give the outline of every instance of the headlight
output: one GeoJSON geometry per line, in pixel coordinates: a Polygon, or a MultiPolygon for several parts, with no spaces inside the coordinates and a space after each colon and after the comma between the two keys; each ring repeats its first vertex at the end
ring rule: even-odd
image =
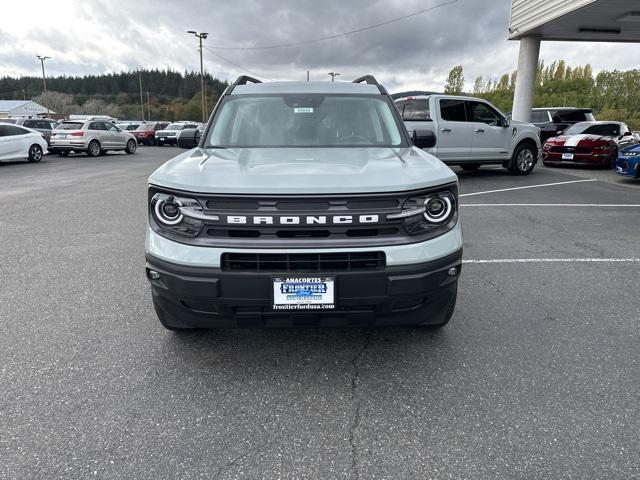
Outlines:
{"type": "Polygon", "coordinates": [[[199,233],[203,223],[203,219],[198,217],[202,210],[200,203],[196,200],[191,198],[177,196],[161,193],[157,193],[152,197],[150,206],[153,220],[160,229],[166,230],[189,237],[194,237],[199,233]]]}
{"type": "Polygon", "coordinates": [[[622,155],[626,157],[636,156],[640,155],[640,152],[635,151],[632,151],[628,152],[622,152],[622,155]]]}
{"type": "Polygon", "coordinates": [[[401,213],[388,215],[386,219],[402,219],[403,226],[410,235],[416,235],[433,233],[434,235],[443,233],[453,227],[457,220],[457,213],[456,196],[450,191],[447,190],[422,196],[409,198],[403,206],[403,210],[401,213]]]}

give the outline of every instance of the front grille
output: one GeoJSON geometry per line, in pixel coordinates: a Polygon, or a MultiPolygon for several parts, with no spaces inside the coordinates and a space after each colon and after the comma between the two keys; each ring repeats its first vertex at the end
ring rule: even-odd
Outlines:
{"type": "Polygon", "coordinates": [[[551,152],[556,153],[569,153],[586,154],[591,153],[591,149],[583,147],[552,146],[550,149],[551,152]]]}
{"type": "MultiPolygon", "coordinates": [[[[387,218],[400,212],[408,199],[446,188],[457,197],[456,183],[432,188],[403,192],[339,195],[261,195],[183,194],[197,200],[203,208],[203,213],[212,219],[203,221],[197,235],[188,239],[163,230],[159,227],[154,230],[177,241],[194,245],[234,249],[239,248],[281,249],[288,248],[345,248],[399,245],[423,241],[443,233],[455,225],[454,221],[438,230],[429,231],[423,235],[417,235],[407,227],[408,222],[401,218],[387,218]]],[[[149,196],[150,200],[156,192],[171,194],[171,191],[154,188],[150,189],[149,196]]],[[[153,228],[155,222],[152,213],[149,219],[153,228]]]]}
{"type": "Polygon", "coordinates": [[[385,265],[385,254],[381,252],[343,252],[339,253],[297,254],[239,253],[223,253],[221,261],[222,271],[253,272],[319,272],[324,273],[348,271],[370,271],[383,269],[385,265]]]}

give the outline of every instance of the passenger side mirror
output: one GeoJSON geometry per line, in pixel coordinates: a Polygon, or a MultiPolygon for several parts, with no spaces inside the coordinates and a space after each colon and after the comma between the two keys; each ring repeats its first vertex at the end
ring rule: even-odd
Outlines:
{"type": "Polygon", "coordinates": [[[422,149],[434,147],[436,144],[437,139],[434,132],[431,130],[414,130],[412,138],[413,144],[415,146],[422,149]]]}
{"type": "Polygon", "coordinates": [[[501,117],[499,121],[499,126],[506,128],[510,126],[510,119],[507,117],[501,117]]]}
{"type": "Polygon", "coordinates": [[[197,147],[200,141],[201,134],[196,128],[191,128],[182,130],[179,135],[177,141],[178,147],[185,149],[191,149],[197,147]]]}

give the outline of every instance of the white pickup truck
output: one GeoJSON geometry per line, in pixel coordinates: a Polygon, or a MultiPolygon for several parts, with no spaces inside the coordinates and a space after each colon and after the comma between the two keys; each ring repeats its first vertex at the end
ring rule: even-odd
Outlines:
{"type": "Polygon", "coordinates": [[[437,138],[435,146],[426,150],[447,164],[460,166],[464,171],[474,171],[484,164],[499,164],[515,175],[527,175],[533,170],[541,152],[539,128],[529,123],[511,121],[491,103],[479,98],[435,94],[400,98],[395,102],[409,133],[431,131],[437,138]]]}

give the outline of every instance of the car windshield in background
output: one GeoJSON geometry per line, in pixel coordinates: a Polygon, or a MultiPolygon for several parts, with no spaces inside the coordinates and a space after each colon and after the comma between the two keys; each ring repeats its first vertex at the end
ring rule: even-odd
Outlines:
{"type": "Polygon", "coordinates": [[[586,134],[602,136],[618,136],[620,131],[620,126],[617,124],[598,124],[578,123],[565,130],[564,135],[569,135],[586,134]]]}
{"type": "Polygon", "coordinates": [[[184,128],[184,124],[176,123],[172,124],[171,124],[166,127],[165,130],[181,130],[184,128]]]}
{"type": "Polygon", "coordinates": [[[59,124],[56,128],[56,129],[61,130],[77,130],[82,128],[84,124],[81,122],[66,122],[59,124]]]}
{"type": "Polygon", "coordinates": [[[211,146],[240,147],[339,147],[366,147],[399,146],[402,142],[402,137],[389,103],[382,98],[363,95],[358,96],[310,94],[301,95],[291,94],[282,95],[239,95],[226,100],[215,118],[207,144],[211,146]]]}

